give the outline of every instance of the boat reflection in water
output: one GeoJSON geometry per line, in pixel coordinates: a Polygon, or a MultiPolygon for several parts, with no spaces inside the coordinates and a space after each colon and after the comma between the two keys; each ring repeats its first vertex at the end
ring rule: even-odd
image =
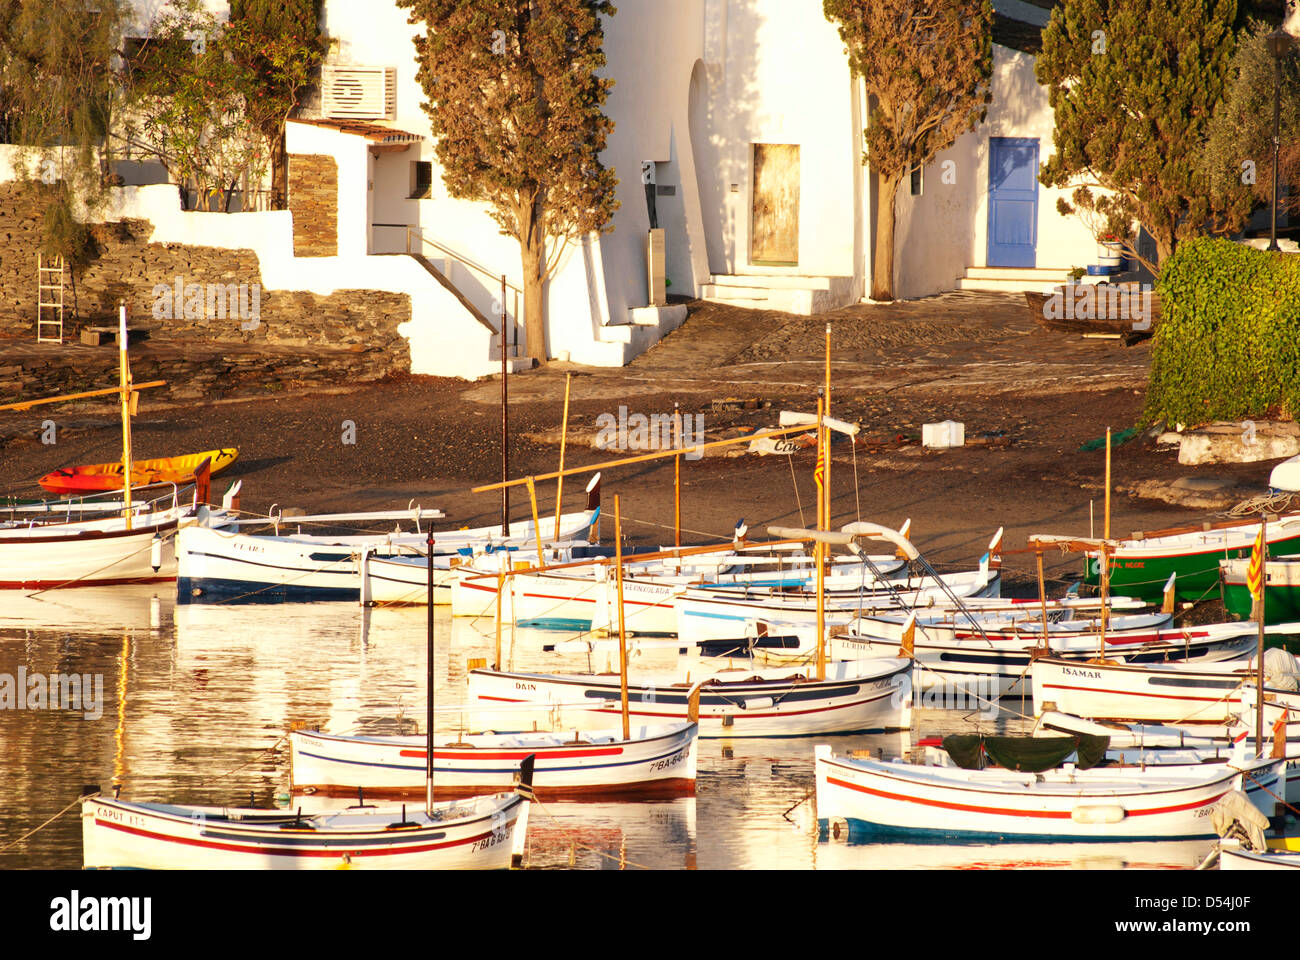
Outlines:
{"type": "Polygon", "coordinates": [[[171,609],[174,605],[174,588],[169,584],[124,584],[115,586],[95,586],[27,592],[6,591],[0,599],[0,629],[53,630],[73,629],[86,633],[118,633],[122,630],[141,631],[171,629],[171,609]]]}
{"type": "Polygon", "coordinates": [[[920,869],[925,870],[1085,870],[1150,869],[1194,869],[1214,845],[1214,839],[1176,841],[1119,843],[1055,843],[1037,844],[1006,842],[988,843],[936,842],[932,844],[830,841],[817,844],[814,866],[818,869],[844,870],[855,869],[888,870],[920,869]]]}

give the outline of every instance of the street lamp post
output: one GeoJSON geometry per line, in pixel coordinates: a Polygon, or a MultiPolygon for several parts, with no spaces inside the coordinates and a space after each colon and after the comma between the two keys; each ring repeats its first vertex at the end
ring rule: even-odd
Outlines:
{"type": "Polygon", "coordinates": [[[1275,63],[1275,87],[1274,91],[1272,189],[1270,243],[1267,249],[1271,251],[1280,251],[1277,241],[1277,224],[1279,161],[1280,89],[1282,60],[1291,53],[1293,40],[1290,34],[1279,28],[1266,37],[1267,48],[1275,63]]]}

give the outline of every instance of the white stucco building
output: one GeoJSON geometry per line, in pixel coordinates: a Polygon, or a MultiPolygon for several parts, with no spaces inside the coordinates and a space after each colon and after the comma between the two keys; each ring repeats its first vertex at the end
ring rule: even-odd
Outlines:
{"type": "MultiPolygon", "coordinates": [[[[622,365],[681,323],[686,311],[680,303],[649,306],[646,241],[651,224],[643,169],[652,174],[657,223],[663,231],[668,295],[726,300],[738,305],[810,313],[858,302],[870,288],[876,183],[862,161],[866,90],[850,73],[838,31],[824,18],[821,0],[623,0],[605,26],[606,72],[615,82],[606,108],[615,125],[603,160],[621,180],[612,232],[569,247],[548,287],[548,354],[592,365],[622,365]]],[[[157,239],[240,243],[258,250],[267,282],[326,293],[345,284],[404,290],[412,295],[412,318],[403,330],[411,345],[413,372],[475,377],[496,369],[499,316],[504,305],[512,341],[522,335],[515,290],[520,284],[520,251],[478,204],[450,199],[439,175],[411,41],[422,32],[392,0],[324,0],[322,28],[332,41],[319,99],[287,129],[291,158],[332,158],[336,187],[335,245],[306,250],[290,184],[290,211],[231,215],[263,220],[265,227],[211,231],[183,222],[208,214],[150,213],[153,204],[174,203],[159,186],[124,191],[121,215],[148,216],[164,231],[157,239]],[[510,284],[502,304],[499,276],[510,284]]],[[[996,0],[993,94],[987,121],[902,185],[897,206],[895,295],[916,297],[959,288],[1039,289],[1096,260],[1096,242],[1080,221],[1056,214],[1057,192],[1037,184],[1038,165],[1050,155],[1053,120],[1045,90],[1036,84],[1032,51],[1049,11],[1019,0],[996,0]]],[[[141,32],[163,0],[137,0],[141,32]]]]}

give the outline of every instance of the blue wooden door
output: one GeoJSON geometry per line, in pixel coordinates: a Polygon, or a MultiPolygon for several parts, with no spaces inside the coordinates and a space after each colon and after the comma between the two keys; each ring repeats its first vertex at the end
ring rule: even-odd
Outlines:
{"type": "Polygon", "coordinates": [[[994,137],[990,139],[989,210],[987,265],[991,267],[1036,267],[1038,140],[1034,138],[1004,138],[994,137]]]}

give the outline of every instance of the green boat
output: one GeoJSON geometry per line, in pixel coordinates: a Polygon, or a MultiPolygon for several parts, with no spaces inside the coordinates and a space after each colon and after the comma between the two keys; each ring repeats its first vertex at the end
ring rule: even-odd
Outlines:
{"type": "MultiPolygon", "coordinates": [[[[1159,602],[1170,574],[1176,574],[1176,599],[1194,602],[1213,596],[1220,591],[1220,561],[1249,557],[1259,530],[1259,522],[1237,523],[1232,522],[1158,531],[1121,542],[1109,557],[1111,594],[1137,597],[1150,602],[1159,602]]],[[[1274,556],[1300,555],[1300,515],[1289,515],[1267,524],[1268,553],[1274,556]]],[[[1084,583],[1099,585],[1100,557],[1096,551],[1085,555],[1084,583]]]]}
{"type": "MultiPolygon", "coordinates": [[[[1264,612],[1266,625],[1300,621],[1300,559],[1289,560],[1267,560],[1264,565],[1265,575],[1264,593],[1265,607],[1264,612]]],[[[1253,601],[1246,583],[1249,556],[1241,559],[1221,561],[1220,566],[1223,603],[1229,614],[1241,620],[1251,619],[1253,601]]]]}

